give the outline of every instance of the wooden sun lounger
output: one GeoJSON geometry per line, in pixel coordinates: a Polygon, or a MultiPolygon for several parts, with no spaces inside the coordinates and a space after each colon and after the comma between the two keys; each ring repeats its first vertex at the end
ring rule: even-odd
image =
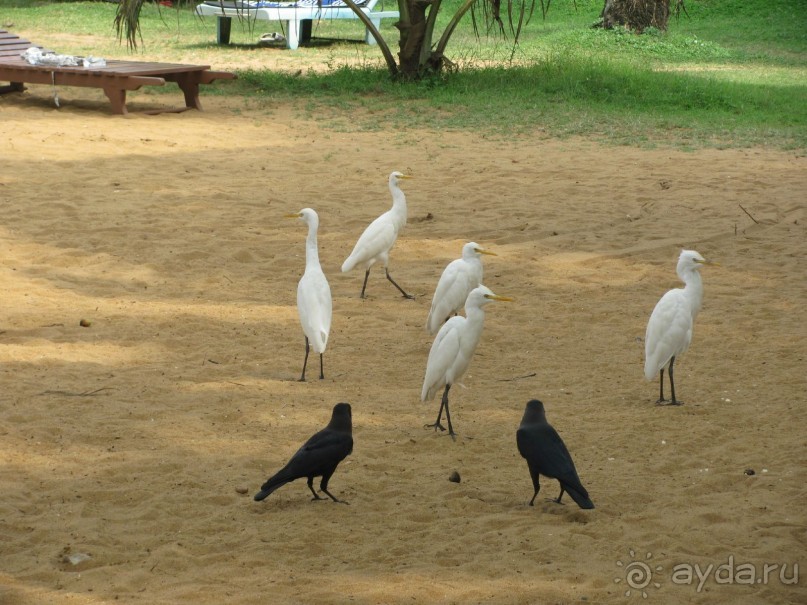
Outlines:
{"type": "Polygon", "coordinates": [[[0,88],[0,94],[24,91],[24,83],[101,88],[109,99],[114,114],[127,114],[126,101],[126,91],[137,90],[145,85],[161,86],[168,82],[175,82],[184,94],[186,107],[177,109],[153,110],[144,113],[156,113],[184,111],[189,108],[202,109],[199,99],[199,86],[220,79],[233,79],[236,75],[230,72],[210,71],[210,66],[117,60],[108,60],[105,67],[65,67],[28,64],[20,55],[31,46],[42,48],[0,28],[0,82],[11,82],[0,88]]]}
{"type": "MultiPolygon", "coordinates": [[[[196,12],[199,16],[217,16],[217,44],[229,44],[232,18],[275,21],[283,22],[287,49],[297,49],[300,43],[310,42],[312,35],[312,24],[314,20],[343,19],[359,19],[349,7],[313,6],[297,6],[254,8],[247,2],[236,2],[224,0],[210,0],[206,3],[197,5],[196,12]]],[[[399,18],[399,11],[373,11],[378,0],[370,0],[360,8],[378,30],[383,18],[399,18]]],[[[365,43],[375,45],[375,40],[368,29],[365,29],[365,43]]]]}

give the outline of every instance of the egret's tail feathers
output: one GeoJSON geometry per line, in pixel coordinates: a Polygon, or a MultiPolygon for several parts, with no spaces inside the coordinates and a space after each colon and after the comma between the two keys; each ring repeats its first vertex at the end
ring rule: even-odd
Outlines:
{"type": "Polygon", "coordinates": [[[317,343],[317,347],[315,347],[315,351],[320,354],[324,353],[327,346],[329,335],[327,331],[321,330],[319,333],[319,343],[317,343]]]}
{"type": "Polygon", "coordinates": [[[356,265],[356,261],[351,254],[344,262],[340,270],[344,273],[351,271],[356,265]]]}
{"type": "Polygon", "coordinates": [[[660,370],[666,367],[669,362],[669,358],[660,364],[655,357],[651,355],[646,357],[646,360],[644,368],[644,372],[646,380],[652,380],[657,377],[660,370]]]}
{"type": "Polygon", "coordinates": [[[441,385],[433,385],[429,387],[424,383],[421,394],[421,401],[425,402],[426,401],[432,400],[439,389],[444,387],[441,385]]]}
{"type": "Polygon", "coordinates": [[[439,331],[440,325],[439,321],[434,313],[430,313],[427,319],[426,325],[426,329],[429,333],[433,335],[439,331]]]}

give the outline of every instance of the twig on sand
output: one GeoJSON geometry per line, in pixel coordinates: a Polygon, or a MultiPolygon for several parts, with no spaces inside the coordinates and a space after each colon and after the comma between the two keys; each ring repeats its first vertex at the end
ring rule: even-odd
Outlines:
{"type": "Polygon", "coordinates": [[[499,379],[499,381],[514,381],[522,379],[536,376],[536,372],[533,372],[528,374],[511,378],[503,379],[499,379]]]}
{"type": "Polygon", "coordinates": [[[750,217],[752,221],[756,224],[760,224],[759,223],[744,207],[740,204],[737,205],[744,211],[746,215],[750,217]]]}
{"type": "Polygon", "coordinates": [[[40,395],[51,394],[59,395],[80,397],[89,396],[94,396],[99,394],[103,391],[110,390],[115,390],[110,387],[103,387],[90,391],[86,391],[78,393],[60,390],[47,390],[40,393],[40,395]]]}

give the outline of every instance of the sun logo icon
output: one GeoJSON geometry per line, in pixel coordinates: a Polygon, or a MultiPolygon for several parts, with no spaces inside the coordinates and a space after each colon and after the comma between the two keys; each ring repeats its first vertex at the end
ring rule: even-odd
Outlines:
{"type": "Polygon", "coordinates": [[[616,563],[617,567],[624,568],[624,578],[620,577],[615,578],[615,583],[620,584],[624,579],[627,589],[624,594],[629,598],[634,590],[643,597],[641,598],[647,598],[648,594],[645,589],[652,584],[657,590],[661,585],[657,582],[653,582],[653,573],[662,571],[663,567],[659,564],[653,568],[647,563],[652,557],[652,553],[647,552],[645,556],[645,561],[636,560],[636,554],[634,550],[630,548],[629,553],[631,561],[624,563],[619,560],[616,563]]]}

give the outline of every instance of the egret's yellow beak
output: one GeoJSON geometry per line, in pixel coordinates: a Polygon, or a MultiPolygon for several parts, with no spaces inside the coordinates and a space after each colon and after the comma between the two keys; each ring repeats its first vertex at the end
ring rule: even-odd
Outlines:
{"type": "Polygon", "coordinates": [[[284,218],[293,219],[302,217],[302,213],[298,212],[296,213],[288,214],[284,215],[284,218]]]}
{"type": "Polygon", "coordinates": [[[722,266],[718,263],[710,260],[703,259],[705,260],[696,260],[696,263],[701,264],[715,266],[719,267],[722,266]]]}
{"type": "Polygon", "coordinates": [[[398,177],[400,179],[412,179],[413,177],[411,175],[403,174],[398,177]]]}
{"type": "Polygon", "coordinates": [[[480,254],[496,256],[498,256],[497,254],[491,251],[481,248],[476,248],[475,251],[480,254]]]}
{"type": "Polygon", "coordinates": [[[509,297],[502,296],[496,295],[491,295],[485,294],[485,298],[492,300],[504,302],[513,302],[514,300],[513,298],[509,297]]]}

